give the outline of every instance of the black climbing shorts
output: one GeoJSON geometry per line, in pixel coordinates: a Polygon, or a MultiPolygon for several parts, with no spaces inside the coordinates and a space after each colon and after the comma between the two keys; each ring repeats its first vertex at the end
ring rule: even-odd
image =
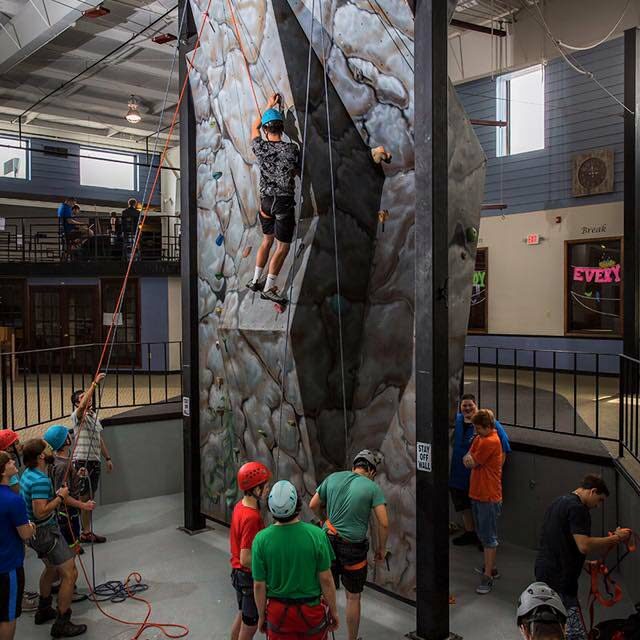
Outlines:
{"type": "Polygon", "coordinates": [[[336,535],[327,534],[335,554],[336,558],[333,563],[331,568],[336,588],[339,588],[339,580],[349,593],[362,593],[367,579],[367,565],[354,570],[347,568],[358,563],[366,562],[369,546],[368,540],[356,543],[350,542],[336,535]]]}
{"type": "Polygon", "coordinates": [[[471,510],[471,501],[468,494],[468,491],[459,489],[458,488],[450,487],[449,490],[451,498],[454,508],[456,512],[461,512],[467,510],[471,510]]]}
{"type": "Polygon", "coordinates": [[[243,623],[248,626],[253,626],[257,625],[259,617],[254,597],[253,586],[253,579],[250,573],[237,569],[233,569],[231,576],[232,584],[236,592],[238,607],[241,612],[243,623]]]}
{"type": "Polygon", "coordinates": [[[22,596],[23,598],[25,579],[23,566],[4,573],[0,573],[0,623],[14,622],[21,614],[22,596]]]}
{"type": "Polygon", "coordinates": [[[295,200],[293,196],[266,196],[261,199],[261,213],[259,216],[263,233],[266,235],[274,235],[278,241],[289,244],[292,242],[295,228],[295,200]]]}

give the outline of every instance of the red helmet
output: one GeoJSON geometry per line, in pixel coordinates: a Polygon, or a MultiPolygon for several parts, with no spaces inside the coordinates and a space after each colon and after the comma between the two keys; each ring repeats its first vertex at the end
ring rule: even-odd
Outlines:
{"type": "Polygon", "coordinates": [[[239,487],[241,491],[247,491],[268,481],[271,477],[271,473],[266,466],[258,462],[247,462],[238,471],[237,477],[239,487]]]}
{"type": "Polygon", "coordinates": [[[2,429],[0,432],[0,451],[4,451],[10,447],[13,444],[19,440],[19,436],[15,431],[8,429],[2,429]]]}

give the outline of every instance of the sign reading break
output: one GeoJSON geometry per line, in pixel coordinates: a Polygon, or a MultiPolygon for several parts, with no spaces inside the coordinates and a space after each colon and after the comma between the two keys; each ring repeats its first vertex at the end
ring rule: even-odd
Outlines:
{"type": "Polygon", "coordinates": [[[418,471],[432,472],[432,467],[431,443],[417,442],[417,448],[416,463],[418,471]]]}

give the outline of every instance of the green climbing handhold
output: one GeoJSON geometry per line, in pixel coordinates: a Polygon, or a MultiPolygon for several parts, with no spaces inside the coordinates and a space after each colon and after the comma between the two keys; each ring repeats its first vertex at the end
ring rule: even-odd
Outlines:
{"type": "Polygon", "coordinates": [[[224,276],[225,275],[221,272],[217,272],[215,275],[216,279],[219,280],[223,278],[224,276]]]}
{"type": "Polygon", "coordinates": [[[258,432],[262,437],[267,438],[268,436],[268,435],[264,430],[260,429],[257,429],[258,432]]]}
{"type": "Polygon", "coordinates": [[[466,229],[466,240],[469,242],[473,242],[477,241],[478,235],[477,229],[476,228],[471,226],[466,229]]]}

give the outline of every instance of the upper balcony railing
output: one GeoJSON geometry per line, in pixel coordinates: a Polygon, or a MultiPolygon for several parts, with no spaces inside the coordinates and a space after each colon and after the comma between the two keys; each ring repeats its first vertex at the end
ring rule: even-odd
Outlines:
{"type": "MultiPolygon", "coordinates": [[[[88,262],[111,263],[126,262],[131,254],[134,230],[119,217],[112,217],[108,215],[78,216],[64,226],[54,214],[46,217],[22,217],[5,219],[4,228],[0,230],[0,263],[52,264],[74,262],[88,262]]],[[[176,264],[180,264],[180,218],[176,216],[160,215],[149,215],[142,228],[136,261],[176,264]]]]}

